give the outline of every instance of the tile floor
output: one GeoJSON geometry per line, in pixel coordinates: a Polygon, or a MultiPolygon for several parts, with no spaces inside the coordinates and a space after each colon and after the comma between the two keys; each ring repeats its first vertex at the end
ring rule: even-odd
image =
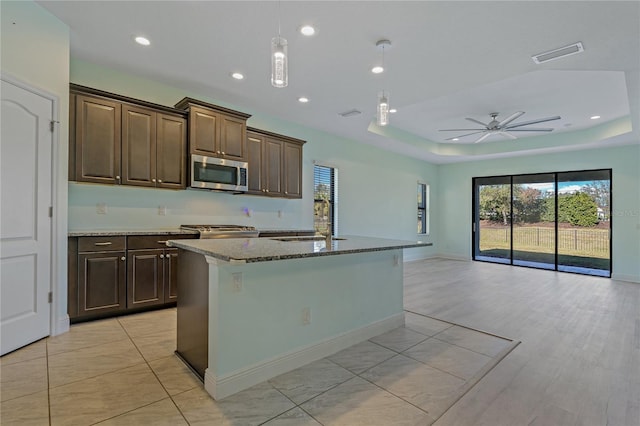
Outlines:
{"type": "Polygon", "coordinates": [[[351,347],[334,355],[280,376],[220,401],[213,400],[204,390],[202,384],[175,355],[176,309],[157,311],[73,325],[69,333],[44,339],[0,358],[0,424],[5,425],[197,425],[267,425],[272,426],[339,425],[429,425],[439,417],[507,354],[518,343],[448,323],[408,312],[405,326],[351,347]]]}

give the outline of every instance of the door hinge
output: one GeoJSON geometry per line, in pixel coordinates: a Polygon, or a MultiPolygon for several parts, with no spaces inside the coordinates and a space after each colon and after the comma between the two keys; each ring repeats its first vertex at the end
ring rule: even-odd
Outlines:
{"type": "Polygon", "coordinates": [[[50,121],[50,131],[53,132],[54,130],[55,123],[52,119],[52,121],[50,121]]]}
{"type": "Polygon", "coordinates": [[[48,214],[51,219],[53,216],[53,208],[51,205],[48,209],[48,214]]]}
{"type": "Polygon", "coordinates": [[[52,292],[49,292],[48,295],[48,303],[52,303],[53,299],[53,295],[52,292]]]}

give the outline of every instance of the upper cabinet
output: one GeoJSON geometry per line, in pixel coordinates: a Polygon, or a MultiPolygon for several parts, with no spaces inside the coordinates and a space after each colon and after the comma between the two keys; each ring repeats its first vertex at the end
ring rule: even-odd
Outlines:
{"type": "Polygon", "coordinates": [[[189,153],[206,156],[224,158],[237,161],[247,161],[248,157],[246,133],[246,121],[250,115],[203,102],[190,98],[185,98],[176,104],[176,108],[188,110],[189,142],[189,153]]]}
{"type": "Polygon", "coordinates": [[[78,86],[72,86],[70,119],[75,130],[70,136],[70,180],[110,184],[118,184],[175,189],[186,188],[186,120],[183,113],[174,109],[78,86]]]}
{"type": "Polygon", "coordinates": [[[248,174],[248,193],[258,195],[289,198],[302,198],[302,146],[305,141],[257,129],[249,128],[247,132],[248,156],[249,169],[248,174]]]}

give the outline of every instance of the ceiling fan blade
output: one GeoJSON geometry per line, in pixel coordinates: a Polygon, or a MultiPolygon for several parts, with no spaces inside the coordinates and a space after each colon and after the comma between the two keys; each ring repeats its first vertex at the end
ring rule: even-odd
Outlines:
{"type": "Polygon", "coordinates": [[[482,128],[484,129],[439,129],[439,131],[485,131],[486,129],[482,128]]]}
{"type": "Polygon", "coordinates": [[[472,118],[465,118],[466,120],[474,122],[483,126],[488,129],[488,125],[472,118]]]}
{"type": "Polygon", "coordinates": [[[550,132],[554,130],[553,128],[530,128],[524,129],[512,128],[508,128],[510,129],[505,129],[508,130],[510,132],[518,132],[518,131],[522,132],[526,131],[539,132],[550,132]]]}
{"type": "Polygon", "coordinates": [[[511,139],[518,139],[517,137],[507,132],[503,132],[505,131],[501,132],[498,132],[502,135],[507,137],[511,139]]]}
{"type": "Polygon", "coordinates": [[[509,116],[505,119],[501,121],[498,125],[498,127],[503,127],[510,123],[514,120],[526,113],[522,111],[518,111],[509,116]]]}
{"type": "Polygon", "coordinates": [[[482,131],[478,131],[471,133],[466,134],[453,137],[445,139],[448,140],[458,139],[460,138],[484,132],[484,130],[480,130],[482,131]]]}
{"type": "Polygon", "coordinates": [[[527,125],[540,123],[544,122],[558,120],[562,118],[559,116],[554,116],[552,117],[551,117],[540,119],[523,122],[521,122],[511,125],[506,126],[505,129],[510,129],[519,127],[527,125]]]}
{"type": "Polygon", "coordinates": [[[482,136],[475,141],[474,143],[478,143],[481,142],[490,136],[492,133],[487,132],[487,133],[482,136]]]}

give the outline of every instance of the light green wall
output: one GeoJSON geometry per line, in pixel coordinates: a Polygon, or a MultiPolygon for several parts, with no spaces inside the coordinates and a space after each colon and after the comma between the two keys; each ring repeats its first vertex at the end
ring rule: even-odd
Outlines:
{"type": "Polygon", "coordinates": [[[438,193],[437,198],[439,213],[439,253],[454,257],[471,259],[472,177],[532,173],[612,168],[612,203],[613,277],[626,280],[640,282],[640,146],[633,145],[601,149],[595,149],[572,152],[504,159],[460,163],[440,166],[438,193]]]}
{"type": "MultiPolygon", "coordinates": [[[[69,229],[174,227],[183,223],[239,223],[265,229],[300,228],[313,229],[313,162],[337,167],[339,177],[338,196],[339,233],[343,235],[357,235],[416,240],[416,185],[419,180],[437,186],[437,166],[313,129],[276,119],[265,113],[254,111],[241,105],[232,105],[222,101],[136,76],[82,61],[71,60],[71,82],[156,103],[171,106],[186,96],[192,97],[252,114],[247,125],[306,140],[303,152],[303,200],[290,200],[192,190],[172,191],[71,183],[69,187],[69,229]],[[107,214],[99,216],[96,212],[96,203],[107,203],[107,214]],[[166,216],[158,215],[158,206],[168,207],[166,216]],[[245,208],[253,212],[250,218],[244,213],[245,208]]],[[[435,253],[436,248],[410,249],[405,255],[408,259],[423,257],[435,253]]],[[[437,243],[437,227],[431,226],[435,230],[428,240],[437,243]]],[[[432,224],[437,223],[437,217],[432,217],[432,224]]]]}
{"type": "Polygon", "coordinates": [[[53,159],[55,180],[52,184],[54,201],[53,258],[53,271],[52,290],[54,294],[52,330],[53,335],[68,329],[67,302],[67,220],[56,220],[67,217],[68,102],[69,66],[69,28],[43,8],[31,1],[0,1],[0,35],[1,52],[0,67],[4,76],[10,77],[57,97],[57,109],[53,115],[58,117],[59,123],[56,128],[57,138],[53,151],[53,159]]]}

